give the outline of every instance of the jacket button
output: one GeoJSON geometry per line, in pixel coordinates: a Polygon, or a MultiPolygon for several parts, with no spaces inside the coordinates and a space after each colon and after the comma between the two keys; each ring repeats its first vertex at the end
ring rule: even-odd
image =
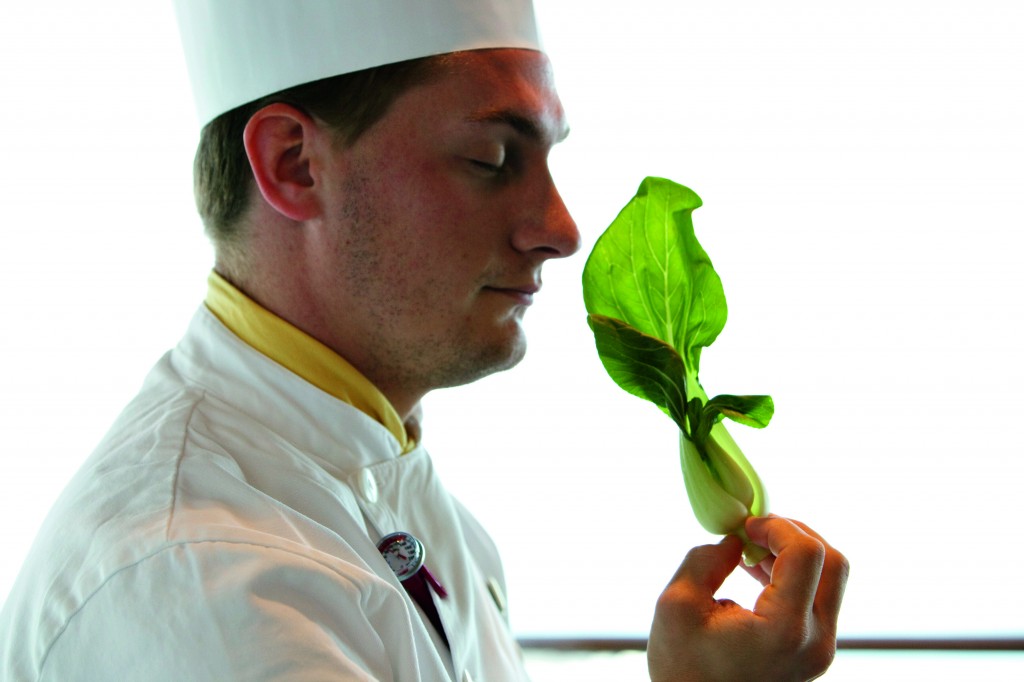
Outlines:
{"type": "Polygon", "coordinates": [[[503,614],[505,613],[507,606],[507,602],[504,593],[498,580],[493,577],[489,577],[486,583],[489,592],[499,612],[503,614]]]}

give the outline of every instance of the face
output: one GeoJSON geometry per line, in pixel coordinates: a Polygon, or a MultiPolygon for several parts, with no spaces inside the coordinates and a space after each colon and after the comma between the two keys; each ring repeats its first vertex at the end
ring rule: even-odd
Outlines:
{"type": "Polygon", "coordinates": [[[520,322],[541,291],[541,267],[546,260],[568,256],[579,248],[579,234],[553,183],[548,166],[548,153],[567,133],[565,117],[554,89],[548,59],[537,52],[511,49],[468,52],[453,56],[438,76],[400,96],[385,116],[350,147],[338,147],[322,170],[322,217],[314,222],[308,260],[312,263],[324,340],[369,377],[401,410],[433,388],[462,384],[516,364],[525,353],[526,341],[520,322]]]}

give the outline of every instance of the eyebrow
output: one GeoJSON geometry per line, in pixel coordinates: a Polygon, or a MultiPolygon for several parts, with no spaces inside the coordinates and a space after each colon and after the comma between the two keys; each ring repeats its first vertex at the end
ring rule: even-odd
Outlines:
{"type": "MultiPolygon", "coordinates": [[[[520,134],[538,143],[546,142],[549,137],[538,124],[535,119],[510,110],[496,110],[470,116],[465,120],[474,124],[498,124],[507,125],[520,134]]],[[[557,143],[563,141],[568,135],[570,131],[568,125],[553,137],[552,142],[557,143]]]]}

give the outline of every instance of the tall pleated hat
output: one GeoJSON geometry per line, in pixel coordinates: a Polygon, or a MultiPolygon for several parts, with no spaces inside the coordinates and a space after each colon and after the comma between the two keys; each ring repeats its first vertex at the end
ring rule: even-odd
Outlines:
{"type": "Polygon", "coordinates": [[[541,49],[532,0],[175,0],[177,17],[196,106],[201,125],[234,108],[288,88],[321,79],[406,60],[466,50],[493,48],[541,49]]]}

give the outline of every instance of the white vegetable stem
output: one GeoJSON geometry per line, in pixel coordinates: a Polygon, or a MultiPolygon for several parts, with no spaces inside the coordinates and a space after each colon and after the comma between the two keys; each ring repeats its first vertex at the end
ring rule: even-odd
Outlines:
{"type": "Polygon", "coordinates": [[[680,431],[680,457],[686,491],[697,520],[709,532],[720,535],[733,534],[744,540],[744,562],[753,566],[768,554],[768,550],[751,542],[745,533],[744,524],[748,516],[760,516],[767,513],[767,496],[761,480],[725,427],[724,423],[717,423],[701,447],[680,431]]]}

